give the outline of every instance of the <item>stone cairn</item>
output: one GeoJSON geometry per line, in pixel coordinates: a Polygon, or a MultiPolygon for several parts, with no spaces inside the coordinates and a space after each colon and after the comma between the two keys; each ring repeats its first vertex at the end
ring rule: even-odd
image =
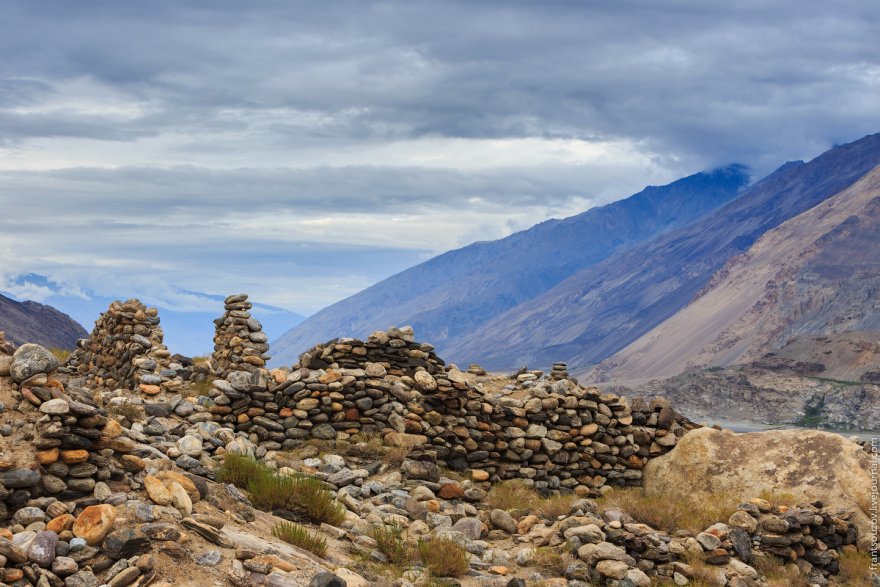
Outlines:
{"type": "Polygon", "coordinates": [[[148,395],[154,395],[163,391],[174,391],[180,387],[180,382],[175,380],[177,372],[168,369],[171,355],[163,343],[163,336],[157,309],[147,307],[135,298],[125,302],[113,301],[107,311],[99,317],[89,338],[80,340],[77,348],[68,359],[66,366],[71,370],[89,377],[95,384],[111,388],[117,386],[138,389],[148,395]]]}
{"type": "Polygon", "coordinates": [[[270,358],[269,354],[268,336],[262,330],[262,326],[258,320],[252,317],[249,311],[252,307],[246,294],[236,294],[225,298],[225,314],[215,321],[214,351],[212,360],[216,374],[222,378],[232,371],[240,371],[253,372],[257,369],[263,367],[270,358]]]}

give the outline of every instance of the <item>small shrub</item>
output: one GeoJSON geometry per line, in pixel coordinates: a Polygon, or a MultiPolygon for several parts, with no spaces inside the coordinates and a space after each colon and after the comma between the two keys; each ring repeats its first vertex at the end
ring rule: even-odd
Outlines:
{"type": "Polygon", "coordinates": [[[388,560],[391,564],[398,565],[403,563],[409,559],[410,554],[410,550],[403,537],[403,530],[399,524],[390,525],[374,526],[371,533],[374,540],[376,540],[378,549],[388,560]]]}
{"type": "Polygon", "coordinates": [[[470,556],[461,545],[451,539],[443,538],[435,538],[428,540],[420,539],[417,545],[417,550],[420,558],[431,575],[439,577],[454,577],[464,575],[469,569],[469,562],[470,556]]]}
{"type": "Polygon", "coordinates": [[[531,510],[536,508],[540,503],[540,497],[534,489],[520,480],[513,479],[500,482],[491,488],[487,495],[486,502],[492,509],[512,510],[516,509],[531,510]]]}
{"type": "Polygon", "coordinates": [[[281,475],[252,458],[234,453],[227,453],[217,476],[219,481],[233,484],[246,490],[253,505],[259,509],[268,510],[285,509],[301,513],[311,521],[316,523],[325,522],[332,525],[339,525],[345,518],[345,508],[336,502],[334,494],[326,488],[319,479],[305,475],[289,476],[281,475]]]}
{"type": "Polygon", "coordinates": [[[108,412],[109,414],[118,416],[126,419],[133,423],[143,420],[145,416],[144,409],[140,406],[129,403],[121,403],[119,404],[111,404],[108,408],[108,412]]]}
{"type": "Polygon", "coordinates": [[[217,473],[217,481],[224,483],[230,483],[241,488],[246,488],[249,480],[262,476],[274,474],[272,470],[256,460],[247,456],[237,453],[229,452],[225,454],[222,465],[217,473]]]}
{"type": "Polygon", "coordinates": [[[327,548],[327,543],[325,538],[312,533],[308,532],[306,528],[298,524],[287,522],[282,522],[274,526],[272,530],[272,535],[288,543],[313,553],[322,557],[326,554],[327,548]]]}
{"type": "Polygon", "coordinates": [[[667,492],[647,494],[644,489],[636,488],[615,489],[599,499],[605,505],[618,507],[631,516],[638,522],[646,524],[656,529],[672,532],[679,529],[687,530],[696,533],[717,522],[725,522],[738,506],[741,500],[728,493],[717,493],[706,496],[695,497],[691,495],[683,496],[667,492]]]}

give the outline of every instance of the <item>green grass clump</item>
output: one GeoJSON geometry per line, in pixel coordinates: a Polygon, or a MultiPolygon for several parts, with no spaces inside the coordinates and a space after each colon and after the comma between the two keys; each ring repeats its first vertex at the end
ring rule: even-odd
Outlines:
{"type": "Polygon", "coordinates": [[[403,530],[401,526],[397,524],[391,525],[383,525],[381,526],[374,526],[371,533],[374,540],[376,540],[378,549],[388,560],[392,564],[398,565],[407,561],[410,557],[410,549],[403,537],[403,530]]]}
{"type": "Polygon", "coordinates": [[[325,538],[309,532],[305,527],[294,523],[286,522],[282,522],[274,526],[272,530],[272,535],[288,543],[313,553],[322,557],[326,554],[327,548],[327,543],[325,538]]]}
{"type": "Polygon", "coordinates": [[[315,523],[324,522],[333,525],[339,525],[345,518],[345,508],[336,501],[333,493],[327,489],[319,479],[305,475],[287,476],[281,475],[252,458],[234,453],[227,453],[217,477],[219,481],[233,484],[245,490],[254,506],[267,511],[283,509],[303,514],[307,519],[315,523]]]}
{"type": "Polygon", "coordinates": [[[464,575],[469,569],[470,556],[464,548],[453,540],[445,538],[434,538],[428,540],[420,539],[417,545],[417,553],[431,575],[438,577],[454,577],[464,575]]]}

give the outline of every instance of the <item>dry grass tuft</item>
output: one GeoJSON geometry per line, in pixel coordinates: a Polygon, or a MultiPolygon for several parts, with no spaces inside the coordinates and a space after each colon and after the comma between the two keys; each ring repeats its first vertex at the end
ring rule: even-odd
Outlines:
{"type": "Polygon", "coordinates": [[[444,538],[434,538],[426,540],[418,540],[417,549],[420,558],[432,576],[440,577],[454,577],[464,575],[469,569],[470,556],[461,545],[452,540],[444,538]]]}
{"type": "Polygon", "coordinates": [[[513,479],[500,482],[492,487],[488,493],[486,502],[492,509],[513,510],[533,510],[540,505],[541,499],[535,490],[520,480],[513,479]]]}
{"type": "Polygon", "coordinates": [[[793,507],[797,505],[797,498],[792,494],[784,492],[777,492],[766,490],[762,490],[758,496],[759,498],[769,502],[773,508],[781,506],[793,507]]]}
{"type": "Polygon", "coordinates": [[[403,564],[410,559],[411,553],[411,549],[404,539],[402,527],[398,524],[390,525],[374,526],[371,533],[372,538],[377,541],[377,548],[388,560],[392,565],[399,565],[403,564]]]}
{"type": "Polygon", "coordinates": [[[571,561],[570,555],[566,553],[564,548],[560,547],[540,547],[537,548],[531,564],[542,571],[558,576],[564,576],[566,570],[571,561]]]}
{"type": "Polygon", "coordinates": [[[142,406],[129,403],[122,403],[120,404],[111,404],[107,410],[109,414],[121,417],[126,419],[131,423],[142,421],[146,415],[142,406]]]}
{"type": "Polygon", "coordinates": [[[696,533],[717,522],[725,522],[736,509],[741,500],[729,493],[719,493],[704,497],[683,496],[670,493],[647,494],[642,488],[635,488],[616,489],[606,494],[600,500],[600,505],[618,507],[639,522],[660,530],[671,532],[681,529],[696,533]]]}
{"type": "Polygon", "coordinates": [[[868,552],[858,552],[850,551],[842,553],[839,559],[840,570],[839,577],[847,587],[871,587],[871,558],[868,552]]]}
{"type": "Polygon", "coordinates": [[[325,538],[309,532],[305,527],[294,523],[286,522],[282,522],[274,526],[272,530],[272,535],[288,543],[313,553],[321,557],[325,556],[327,549],[327,543],[325,538]]]}
{"type": "Polygon", "coordinates": [[[286,509],[302,514],[311,521],[317,523],[323,522],[333,525],[339,525],[345,518],[345,508],[336,501],[333,492],[329,491],[319,479],[305,475],[289,476],[281,475],[250,457],[233,453],[227,453],[217,476],[219,481],[233,484],[246,490],[251,501],[256,508],[265,510],[286,509]]]}
{"type": "Polygon", "coordinates": [[[542,500],[536,509],[536,514],[544,518],[553,519],[569,514],[572,504],[579,499],[576,495],[572,493],[562,494],[554,495],[542,500]]]}
{"type": "Polygon", "coordinates": [[[809,583],[807,579],[796,566],[784,564],[781,558],[771,555],[757,556],[755,562],[752,566],[765,578],[767,587],[809,587],[809,583]]]}
{"type": "Polygon", "coordinates": [[[70,357],[71,351],[67,349],[57,348],[59,347],[54,347],[49,349],[50,353],[55,356],[58,361],[63,364],[70,357]]]}

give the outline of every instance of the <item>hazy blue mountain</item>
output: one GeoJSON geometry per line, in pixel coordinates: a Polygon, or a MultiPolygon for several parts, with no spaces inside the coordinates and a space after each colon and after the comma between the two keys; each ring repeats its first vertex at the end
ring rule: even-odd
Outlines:
{"type": "Polygon", "coordinates": [[[475,332],[446,343],[444,351],[449,359],[477,361],[489,368],[508,368],[525,363],[536,367],[545,366],[555,360],[566,360],[572,368],[583,368],[605,359],[646,333],[688,304],[729,259],[744,252],[767,231],[815,206],[853,184],[880,163],[880,133],[830,150],[809,162],[792,162],[784,165],[731,202],[696,222],[620,252],[569,277],[547,292],[496,317],[475,332]]]}
{"type": "Polygon", "coordinates": [[[30,301],[20,302],[0,295],[0,331],[5,331],[6,339],[17,345],[32,342],[51,348],[73,349],[78,339],[86,335],[85,329],[69,316],[50,306],[30,301]]]}
{"type": "MultiPolygon", "coordinates": [[[[183,311],[171,309],[150,299],[141,299],[145,304],[158,307],[166,345],[173,352],[191,356],[209,354],[213,349],[214,319],[222,315],[224,310],[223,303],[225,296],[178,290],[189,299],[188,306],[199,305],[200,309],[183,311]]],[[[55,307],[68,314],[90,332],[99,315],[106,310],[111,302],[117,299],[126,299],[131,296],[124,293],[117,297],[100,296],[90,292],[77,292],[63,284],[56,283],[40,275],[29,274],[18,276],[13,282],[19,287],[31,285],[50,290],[51,294],[43,299],[44,303],[55,307]]],[[[304,320],[304,316],[288,310],[264,304],[255,303],[251,313],[263,324],[264,330],[270,338],[279,336],[304,320]]]]}
{"type": "Polygon", "coordinates": [[[302,351],[319,342],[340,336],[366,336],[373,330],[407,324],[413,325],[419,339],[437,345],[441,352],[446,352],[452,341],[465,339],[480,326],[512,308],[539,296],[573,274],[635,244],[686,225],[735,198],[749,181],[744,166],[732,165],[714,171],[692,175],[662,187],[650,187],[628,198],[564,219],[550,220],[497,241],[481,242],[443,254],[391,277],[319,312],[271,344],[275,364],[292,364],[302,351]]]}

